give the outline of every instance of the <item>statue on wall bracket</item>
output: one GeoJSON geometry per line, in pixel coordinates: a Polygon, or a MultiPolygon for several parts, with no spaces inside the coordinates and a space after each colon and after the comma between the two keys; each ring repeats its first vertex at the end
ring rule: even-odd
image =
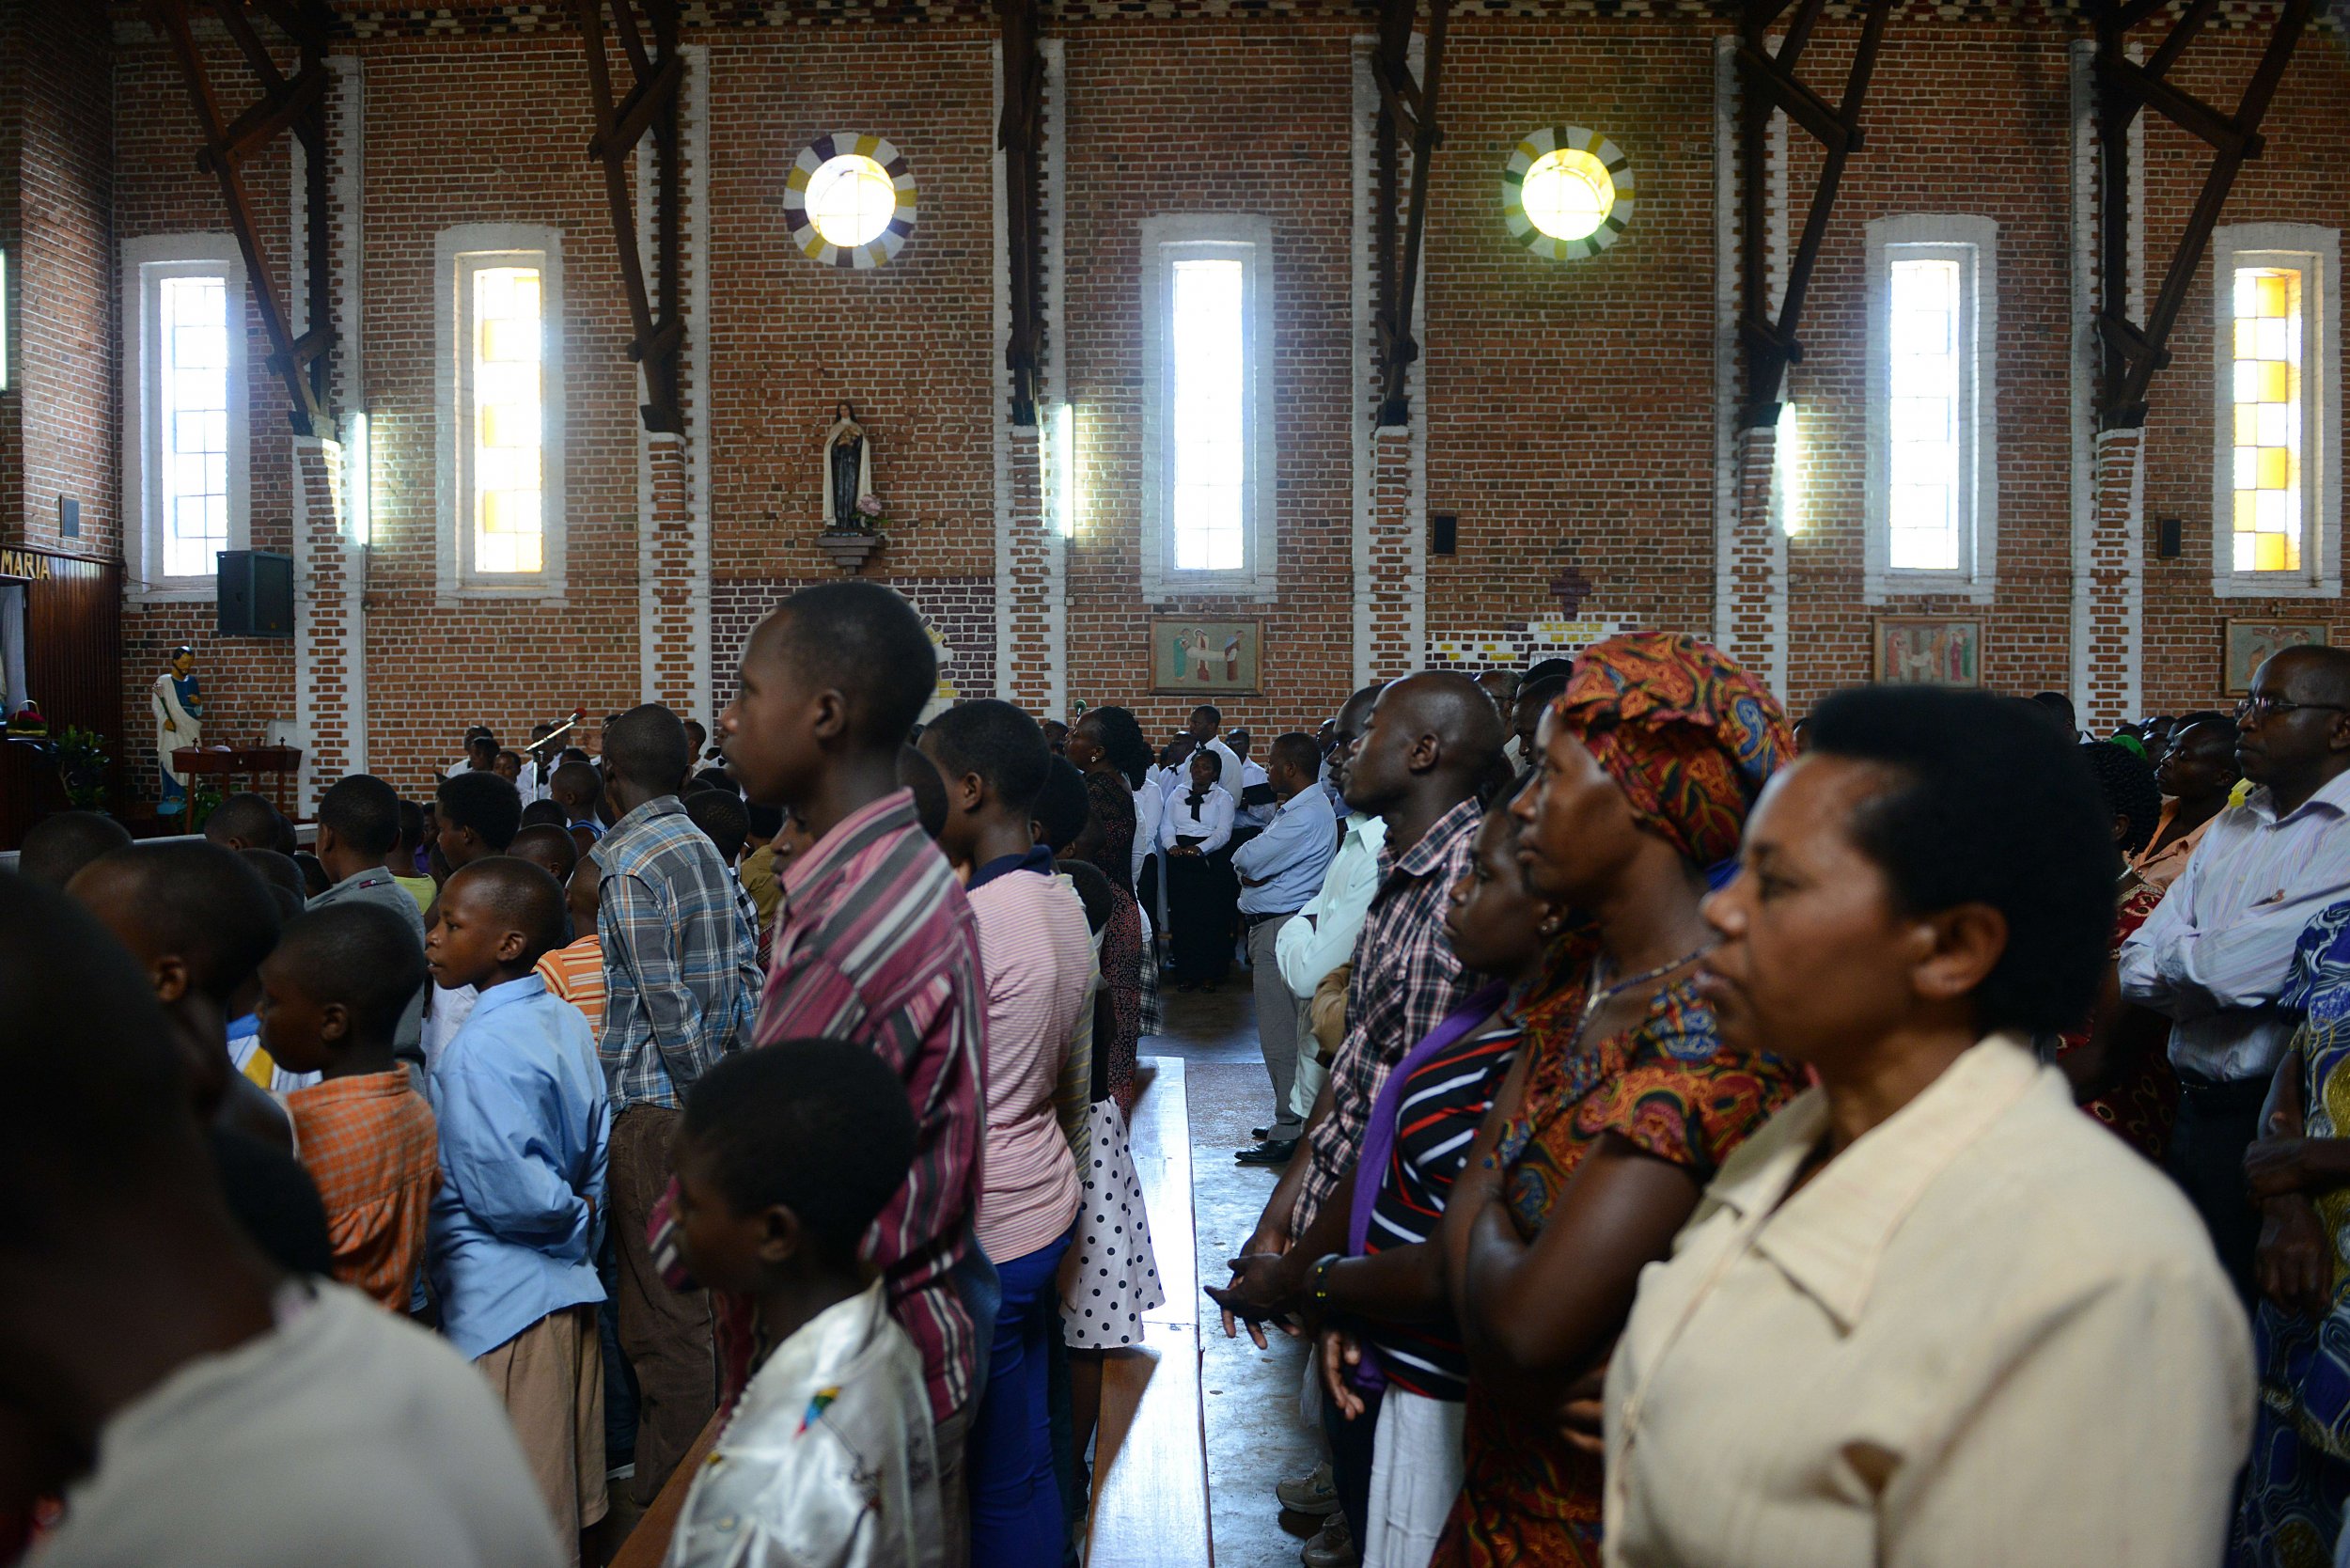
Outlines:
{"type": "Polygon", "coordinates": [[[824,527],[816,543],[839,570],[852,575],[858,574],[867,559],[887,542],[880,529],[885,510],[873,489],[871,442],[855,418],[854,406],[844,401],[836,404],[836,419],[824,438],[822,494],[824,527]]]}
{"type": "Polygon", "coordinates": [[[855,417],[853,404],[836,403],[836,420],[827,431],[824,444],[823,509],[826,531],[841,533],[871,533],[881,514],[881,505],[873,491],[871,444],[855,417]]]}

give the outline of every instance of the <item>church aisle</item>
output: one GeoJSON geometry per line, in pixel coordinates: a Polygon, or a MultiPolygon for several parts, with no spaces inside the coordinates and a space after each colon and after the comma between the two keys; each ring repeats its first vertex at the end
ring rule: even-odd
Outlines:
{"type": "MultiPolygon", "coordinates": [[[[1298,1410],[1306,1357],[1303,1341],[1275,1334],[1269,1350],[1260,1352],[1246,1336],[1226,1340],[1212,1303],[1198,1297],[1213,1540],[1216,1568],[1292,1568],[1321,1520],[1279,1513],[1272,1492],[1277,1480],[1309,1470],[1319,1458],[1319,1447],[1298,1410]]],[[[1198,995],[1167,994],[1168,1033],[1143,1041],[1141,1053],[1184,1060],[1193,1160],[1193,1197],[1199,1278],[1219,1282],[1230,1274],[1226,1264],[1252,1231],[1278,1173],[1234,1164],[1233,1152],[1254,1141],[1247,1133],[1266,1121],[1272,1096],[1259,1049],[1245,970],[1237,970],[1219,992],[1198,995]]]]}

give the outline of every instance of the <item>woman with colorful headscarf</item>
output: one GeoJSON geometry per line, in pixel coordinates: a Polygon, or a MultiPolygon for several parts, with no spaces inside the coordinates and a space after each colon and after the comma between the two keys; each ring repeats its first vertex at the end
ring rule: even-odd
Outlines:
{"type": "Polygon", "coordinates": [[[1726,1048],[1694,985],[1697,962],[1712,939],[1699,910],[1710,870],[1734,857],[1747,811],[1773,772],[1793,757],[1793,740],[1778,704],[1762,685],[1717,651],[1686,635],[1638,634],[1611,638],[1586,651],[1537,732],[1538,774],[1517,799],[1521,858],[1531,892],[1590,917],[1552,951],[1545,983],[1528,1002],[1524,1044],[1453,1189],[1442,1228],[1448,1289],[1471,1357],[1464,1485],[1434,1560],[1443,1564],[1600,1562],[1601,1464],[1567,1442],[1558,1415],[1570,1389],[1604,1362],[1631,1307],[1640,1269],[1663,1256],[1724,1157],[1804,1086],[1799,1071],[1778,1058],[1726,1048]]]}

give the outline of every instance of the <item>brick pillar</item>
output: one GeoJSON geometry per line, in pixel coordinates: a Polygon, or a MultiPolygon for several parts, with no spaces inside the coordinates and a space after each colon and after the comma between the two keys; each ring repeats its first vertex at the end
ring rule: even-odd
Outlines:
{"type": "Polygon", "coordinates": [[[1777,691],[1784,691],[1787,603],[1785,544],[1774,430],[1750,430],[1737,435],[1736,511],[1728,543],[1727,601],[1716,612],[1723,650],[1777,691]]]}
{"type": "Polygon", "coordinates": [[[650,482],[649,514],[643,522],[650,536],[652,644],[648,699],[660,701],[682,715],[710,724],[713,716],[697,713],[694,684],[694,652],[707,618],[707,582],[697,586],[684,441],[675,434],[657,433],[646,436],[650,482]]]}
{"type": "Polygon", "coordinates": [[[2139,622],[2143,589],[2137,558],[2142,538],[2144,463],[2142,430],[2103,431],[2095,437],[2094,509],[2085,569],[2090,579],[2086,702],[2079,716],[2084,727],[2098,734],[2138,715],[2139,704],[2139,622]]]}
{"type": "Polygon", "coordinates": [[[1005,657],[996,678],[997,693],[1039,717],[1060,717],[1067,699],[1058,687],[1062,664],[1056,655],[1063,627],[1061,541],[1052,535],[1043,501],[1042,436],[1035,427],[1012,426],[1004,436],[1007,467],[1003,494],[1007,502],[1002,557],[1008,580],[1005,635],[998,641],[1005,657]]]}
{"type": "Polygon", "coordinates": [[[353,552],[346,541],[343,519],[342,445],[338,440],[294,436],[296,723],[305,738],[305,764],[296,793],[300,814],[310,815],[322,786],[365,766],[366,690],[350,680],[350,672],[364,666],[353,645],[364,638],[353,552]]]}
{"type": "Polygon", "coordinates": [[[1408,427],[1380,427],[1372,437],[1373,494],[1369,546],[1371,624],[1371,680],[1389,681],[1419,669],[1425,661],[1425,650],[1416,645],[1414,628],[1419,624],[1423,592],[1418,571],[1421,539],[1414,505],[1412,452],[1408,427]]]}

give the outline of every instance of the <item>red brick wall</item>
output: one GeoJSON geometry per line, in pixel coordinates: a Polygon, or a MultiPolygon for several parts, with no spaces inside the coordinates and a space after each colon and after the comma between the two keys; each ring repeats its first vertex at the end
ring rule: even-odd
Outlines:
{"type": "Polygon", "coordinates": [[[1263,696],[1222,701],[1226,722],[1268,734],[1326,711],[1352,685],[1352,23],[1173,24],[1114,21],[1066,27],[1066,314],[1059,331],[1078,427],[1078,483],[1085,510],[1068,569],[1068,689],[1073,699],[1133,706],[1152,736],[1183,723],[1197,698],[1151,696],[1145,622],[1151,613],[1263,618],[1263,696]],[[1182,599],[1152,606],[1140,600],[1143,360],[1141,219],[1157,214],[1220,212],[1261,215],[1273,221],[1276,431],[1278,457],[1279,602],[1182,599]]]}
{"type": "MultiPolygon", "coordinates": [[[[2211,593],[2214,278],[2206,258],[2170,342],[2173,365],[2155,379],[2148,425],[2144,643],[2144,697],[2152,711],[2215,705],[2220,696],[2220,641],[2226,618],[2328,621],[2335,645],[2350,644],[2350,608],[2334,600],[2215,600],[2211,593]],[[2154,526],[2164,516],[2183,519],[2183,555],[2167,562],[2154,557],[2154,526]]],[[[2341,32],[2314,28],[2285,75],[2264,128],[2269,144],[2264,157],[2246,165],[2231,195],[2222,223],[2291,222],[2350,229],[2350,57],[2341,32]]],[[[2164,121],[2148,127],[2148,299],[2152,300],[2178,230],[2199,190],[2210,155],[2164,121]]],[[[2240,32],[2190,55],[2183,82],[2208,101],[2232,108],[2252,69],[2254,47],[2240,32]]],[[[2350,447],[2350,417],[2336,437],[2350,447]]],[[[2338,301],[2334,325],[2340,333],[2342,320],[2338,301]]]]}
{"type": "MultiPolygon", "coordinates": [[[[114,54],[115,252],[107,266],[107,294],[118,292],[120,245],[129,241],[165,234],[230,232],[217,180],[194,166],[200,135],[190,99],[167,44],[143,24],[125,31],[114,54]]],[[[252,745],[263,740],[270,721],[295,719],[294,670],[290,642],[219,637],[212,601],[148,602],[133,594],[123,616],[126,774],[133,788],[151,799],[156,786],[152,723],[147,693],[172,648],[183,641],[196,646],[206,705],[204,744],[252,745]]],[[[269,345],[249,297],[243,308],[248,407],[251,548],[285,552],[292,548],[290,441],[286,390],[266,368],[269,345]]],[[[262,236],[281,272],[287,252],[290,153],[283,139],[243,166],[262,236]]],[[[232,115],[246,101],[245,90],[227,85],[250,81],[245,66],[224,37],[212,37],[206,52],[232,115]]],[[[109,309],[116,375],[124,369],[119,309],[109,309]]],[[[109,456],[118,474],[119,446],[109,456]]]]}
{"type": "Polygon", "coordinates": [[[108,34],[76,8],[18,0],[8,18],[6,111],[0,111],[0,246],[8,250],[12,381],[8,410],[1,411],[0,540],[104,558],[119,557],[115,475],[115,386],[111,361],[113,221],[108,34]],[[62,494],[80,502],[80,537],[69,541],[59,536],[57,499],[62,494]]]}
{"type": "MultiPolygon", "coordinates": [[[[461,6],[445,24],[421,12],[353,13],[367,100],[363,345],[376,457],[368,652],[371,766],[415,791],[470,721],[513,734],[576,703],[600,715],[639,691],[636,391],[608,214],[585,147],[590,125],[578,42],[549,13],[461,6]],[[569,597],[561,606],[441,603],[436,594],[432,244],[441,227],[479,221],[553,224],[564,232],[569,597]]],[[[1427,635],[1442,640],[1554,614],[1546,584],[1571,557],[1596,585],[1588,613],[1633,625],[1709,627],[1716,612],[1713,42],[1723,24],[1464,14],[1454,21],[1426,258],[1427,510],[1460,517],[1460,555],[1428,562],[1427,635]],[[1559,121],[1592,126],[1625,149],[1639,174],[1638,216],[1613,249],[1580,264],[1542,261],[1509,239],[1499,217],[1500,165],[1520,135],[1559,121]]],[[[958,650],[957,684],[993,682],[999,391],[994,268],[992,33],[976,7],[894,10],[850,22],[822,7],[770,27],[763,8],[713,6],[709,45],[710,654],[721,703],[746,622],[783,590],[832,572],[815,550],[822,431],[845,399],[870,431],[893,542],[866,571],[905,588],[958,650]],[[782,181],[801,146],[825,130],[885,134],[910,158],[921,191],[919,229],[879,273],[834,273],[798,257],[781,218],[782,181]]],[[[1188,699],[1150,698],[1140,584],[1141,218],[1182,212],[1261,212],[1275,222],[1280,600],[1175,602],[1171,613],[1265,617],[1266,695],[1226,703],[1228,720],[1268,732],[1326,713],[1351,684],[1354,652],[1353,41],[1368,19],[1315,4],[1277,19],[1184,4],[1181,21],[1062,7],[1064,185],[1054,213],[1066,310],[1047,330],[1079,418],[1084,525],[1068,558],[1066,688],[1072,699],[1129,702],[1154,732],[1180,721],[1188,699]]],[[[1991,606],[1904,600],[1883,610],[1980,615],[1990,684],[2021,691],[2070,684],[2068,42],[2076,26],[2043,17],[1957,23],[1911,7],[1896,24],[1815,283],[1796,380],[1810,478],[1789,558],[1789,690],[1794,708],[1868,672],[1870,607],[1860,592],[1864,223],[1906,212],[1985,212],[1999,222],[1999,592],[1991,606]]],[[[2209,594],[2209,287],[2201,280],[2154,391],[2148,450],[2144,692],[2150,708],[2216,698],[2221,603],[2209,594]],[[2152,518],[2186,518],[2185,558],[2153,558],[2152,518]]],[[[2227,217],[2349,224],[2350,70],[2337,31],[2306,42],[2227,217]]],[[[115,237],[223,227],[217,190],[194,169],[187,102],[160,43],[133,22],[117,54],[115,237]]],[[[125,627],[133,694],[170,641],[198,634],[218,732],[239,739],[294,711],[290,648],[210,639],[210,605],[133,607],[125,627]]],[[[284,408],[253,334],[254,543],[287,548],[290,480],[284,408]]],[[[2160,267],[2201,174],[2201,155],[2159,127],[2150,133],[2148,262],[2160,267]]],[[[2201,43],[2189,79],[2229,102],[2249,61],[2240,26],[2201,43]]],[[[283,248],[288,169],[282,150],[250,166],[266,235],[283,248]]],[[[1825,28],[1808,74],[1837,81],[1852,33],[1825,28]]],[[[1814,164],[1799,135],[1790,192],[1798,224],[1814,164]]],[[[2302,607],[2258,600],[2237,612],[2274,616],[2302,607]]]]}

